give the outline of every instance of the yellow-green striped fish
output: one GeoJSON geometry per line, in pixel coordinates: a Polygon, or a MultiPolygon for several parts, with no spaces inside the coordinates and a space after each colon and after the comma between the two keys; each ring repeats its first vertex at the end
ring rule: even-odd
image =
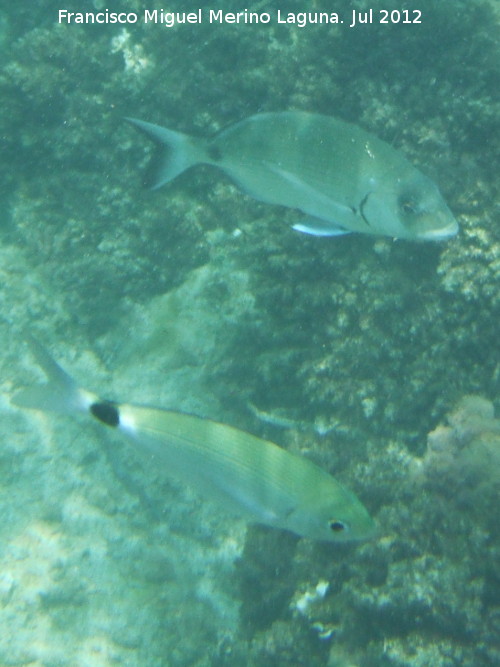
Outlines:
{"type": "Polygon", "coordinates": [[[246,193],[259,201],[299,209],[306,217],[293,226],[295,230],[318,236],[334,236],[354,232],[417,240],[444,240],[456,234],[459,226],[434,183],[408,162],[402,154],[383,141],[356,126],[328,116],[296,111],[256,114],[226,128],[207,141],[136,119],[128,118],[129,122],[153,140],[159,146],[152,163],[148,180],[153,188],[159,187],[193,165],[203,163],[219,167],[246,193]]]}
{"type": "Polygon", "coordinates": [[[138,451],[146,453],[168,474],[184,481],[210,498],[220,501],[227,511],[239,513],[254,521],[291,531],[301,536],[316,540],[339,541],[371,537],[375,531],[374,522],[356,496],[337,482],[331,475],[307,459],[292,454],[272,443],[235,428],[203,418],[158,408],[111,402],[79,387],[36,341],[30,339],[30,346],[39,364],[49,379],[48,384],[22,390],[14,396],[13,403],[21,407],[66,413],[84,412],[107,426],[117,429],[130,439],[138,451]]]}

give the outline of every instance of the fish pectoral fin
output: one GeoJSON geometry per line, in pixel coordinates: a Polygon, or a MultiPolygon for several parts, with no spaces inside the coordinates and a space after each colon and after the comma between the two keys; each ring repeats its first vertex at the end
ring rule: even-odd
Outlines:
{"type": "Polygon", "coordinates": [[[269,170],[280,177],[290,185],[292,185],[300,192],[319,204],[333,211],[339,216],[352,215],[352,208],[337,201],[322,192],[299,176],[282,168],[278,165],[268,161],[263,162],[269,170]]]}
{"type": "Polygon", "coordinates": [[[351,232],[339,226],[334,225],[333,223],[316,218],[308,218],[300,223],[294,224],[292,227],[295,231],[321,237],[336,236],[340,236],[352,233],[351,232]]]}

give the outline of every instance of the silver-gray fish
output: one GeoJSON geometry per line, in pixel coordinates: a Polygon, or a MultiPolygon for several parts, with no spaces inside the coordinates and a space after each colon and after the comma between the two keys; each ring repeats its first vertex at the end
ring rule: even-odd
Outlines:
{"type": "Polygon", "coordinates": [[[49,380],[48,384],[27,388],[17,393],[12,402],[19,407],[58,412],[65,414],[83,413],[120,432],[131,440],[137,452],[145,455],[166,472],[189,484],[212,500],[219,501],[228,513],[236,512],[252,520],[289,531],[314,540],[337,541],[364,539],[374,536],[376,532],[375,523],[357,497],[337,481],[327,472],[306,458],[295,455],[270,442],[230,426],[195,416],[159,408],[107,401],[95,394],[79,387],[36,341],[29,338],[31,349],[49,380]]]}
{"type": "Polygon", "coordinates": [[[209,140],[199,139],[133,118],[126,119],[154,141],[158,147],[150,168],[149,183],[153,188],[158,188],[195,164],[204,163],[219,167],[246,193],[259,201],[298,209],[308,216],[293,226],[295,230],[319,236],[334,236],[351,232],[359,232],[415,240],[443,240],[457,234],[458,225],[435,184],[409,163],[402,154],[383,141],[354,125],[327,116],[303,112],[289,111],[254,115],[225,129],[209,140]]]}

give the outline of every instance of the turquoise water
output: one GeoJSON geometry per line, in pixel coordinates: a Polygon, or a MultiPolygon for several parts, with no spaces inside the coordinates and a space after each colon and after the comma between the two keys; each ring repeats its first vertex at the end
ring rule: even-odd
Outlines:
{"type": "MultiPolygon", "coordinates": [[[[369,667],[444,666],[484,667],[499,663],[498,492],[500,445],[498,433],[500,237],[498,227],[499,98],[499,3],[421,0],[422,24],[377,24],[379,9],[414,9],[406,4],[336,2],[332,10],[349,19],[353,10],[374,10],[374,24],[278,25],[273,3],[248,8],[273,15],[270,24],[145,25],[140,2],[107,3],[109,10],[136,12],[141,19],[130,25],[57,25],[59,5],[50,1],[33,8],[0,5],[2,195],[1,229],[2,445],[0,449],[0,665],[255,666],[369,667]],[[290,230],[301,214],[244,196],[221,172],[201,165],[153,193],[142,186],[151,152],[149,143],[121,120],[128,115],[203,137],[254,113],[291,109],[327,114],[352,122],[393,145],[437,184],[460,225],[460,235],[441,244],[415,243],[365,235],[315,239],[290,230]],[[15,390],[42,380],[22,337],[29,328],[82,385],[119,400],[174,408],[227,422],[312,459],[354,491],[377,521],[381,534],[369,541],[338,546],[311,542],[235,519],[176,483],[123,441],[86,420],[17,410],[9,402],[15,390]]],[[[311,8],[295,1],[279,5],[288,12],[323,11],[328,4],[319,0],[311,8]]],[[[175,1],[168,11],[198,11],[175,1]]],[[[98,11],[98,2],[69,11],[98,11]]],[[[223,12],[246,9],[222,3],[223,12]]]]}

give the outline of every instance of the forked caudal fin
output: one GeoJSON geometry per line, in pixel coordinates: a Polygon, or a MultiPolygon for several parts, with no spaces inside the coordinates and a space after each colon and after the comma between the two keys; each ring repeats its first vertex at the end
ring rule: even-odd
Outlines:
{"type": "Polygon", "coordinates": [[[58,365],[41,344],[36,341],[31,335],[27,334],[26,341],[38,364],[47,377],[48,383],[24,389],[15,394],[11,402],[18,407],[69,414],[87,411],[97,397],[79,387],[71,377],[58,365]]]}
{"type": "Polygon", "coordinates": [[[156,189],[169,182],[181,173],[197,163],[206,161],[205,144],[203,140],[199,139],[146,122],[136,119],[127,117],[124,119],[147,136],[155,143],[157,147],[150,164],[145,179],[146,186],[152,189],[156,189]]]}

